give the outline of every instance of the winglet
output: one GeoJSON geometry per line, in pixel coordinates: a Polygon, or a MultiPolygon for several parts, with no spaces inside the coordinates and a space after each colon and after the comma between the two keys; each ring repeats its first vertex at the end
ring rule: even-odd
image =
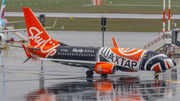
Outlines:
{"type": "Polygon", "coordinates": [[[115,39],[115,38],[112,37],[114,48],[119,48],[119,47],[115,39]]]}

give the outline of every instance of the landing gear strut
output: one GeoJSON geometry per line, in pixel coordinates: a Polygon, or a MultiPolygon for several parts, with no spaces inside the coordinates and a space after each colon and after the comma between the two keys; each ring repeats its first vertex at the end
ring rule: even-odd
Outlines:
{"type": "Polygon", "coordinates": [[[154,77],[156,85],[157,84],[159,83],[159,73],[157,72],[155,72],[154,77]]]}
{"type": "Polygon", "coordinates": [[[159,73],[157,72],[155,72],[154,77],[155,79],[159,79],[159,73]]]}
{"type": "Polygon", "coordinates": [[[86,71],[87,78],[88,77],[92,77],[94,73],[93,70],[90,70],[86,71]]]}

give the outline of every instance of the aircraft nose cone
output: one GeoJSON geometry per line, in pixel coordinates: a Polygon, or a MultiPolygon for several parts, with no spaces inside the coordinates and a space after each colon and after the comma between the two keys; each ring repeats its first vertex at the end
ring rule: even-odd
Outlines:
{"type": "Polygon", "coordinates": [[[174,61],[172,61],[174,65],[175,66],[176,66],[176,62],[174,61]]]}

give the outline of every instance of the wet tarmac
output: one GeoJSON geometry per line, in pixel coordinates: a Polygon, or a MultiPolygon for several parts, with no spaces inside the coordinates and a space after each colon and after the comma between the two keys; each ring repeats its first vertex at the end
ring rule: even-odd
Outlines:
{"type": "MultiPolygon", "coordinates": [[[[10,47],[10,50],[1,50],[0,53],[0,101],[179,101],[180,95],[180,69],[179,58],[176,58],[177,66],[163,73],[159,73],[159,82],[155,84],[154,76],[154,72],[139,71],[137,72],[125,72],[117,71],[115,75],[108,75],[108,78],[102,78],[99,74],[95,74],[93,78],[87,78],[85,73],[87,69],[83,68],[68,66],[48,61],[42,61],[32,59],[23,64],[23,61],[27,58],[22,48],[10,47]],[[43,66],[41,63],[43,62],[43,66]]],[[[101,46],[101,32],[59,32],[53,31],[48,34],[55,39],[71,45],[97,46],[101,46]]],[[[128,47],[141,48],[145,43],[150,41],[159,35],[158,34],[152,33],[146,33],[146,36],[142,33],[133,33],[127,32],[124,34],[121,32],[110,32],[106,34],[105,40],[106,40],[105,44],[112,48],[111,37],[115,37],[119,44],[119,46],[128,47]]],[[[16,36],[14,40],[19,40],[16,36]]],[[[13,34],[9,36],[14,37],[13,34]]]]}

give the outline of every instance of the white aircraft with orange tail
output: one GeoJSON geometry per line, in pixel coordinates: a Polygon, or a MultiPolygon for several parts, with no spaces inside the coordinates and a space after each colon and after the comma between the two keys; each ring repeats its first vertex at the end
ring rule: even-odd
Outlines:
{"type": "Polygon", "coordinates": [[[113,74],[117,71],[119,70],[132,72],[141,70],[144,71],[154,71],[157,75],[154,77],[158,78],[158,74],[159,72],[163,72],[177,65],[176,64],[176,63],[165,55],[157,52],[140,49],[124,48],[119,48],[119,47],[114,38],[113,39],[114,46],[113,48],[103,47],[90,47],[74,46],[70,46],[65,44],[61,42],[59,42],[51,38],[30,9],[25,7],[23,10],[27,29],[29,40],[30,45],[24,46],[23,44],[23,47],[28,57],[28,58],[25,62],[29,59],[31,58],[35,58],[34,54],[35,55],[39,57],[37,59],[43,60],[47,60],[55,62],[73,66],[85,67],[89,69],[86,73],[87,76],[93,76],[94,72],[94,71],[99,74],[102,74],[103,76],[107,76],[107,74],[113,74]]]}

